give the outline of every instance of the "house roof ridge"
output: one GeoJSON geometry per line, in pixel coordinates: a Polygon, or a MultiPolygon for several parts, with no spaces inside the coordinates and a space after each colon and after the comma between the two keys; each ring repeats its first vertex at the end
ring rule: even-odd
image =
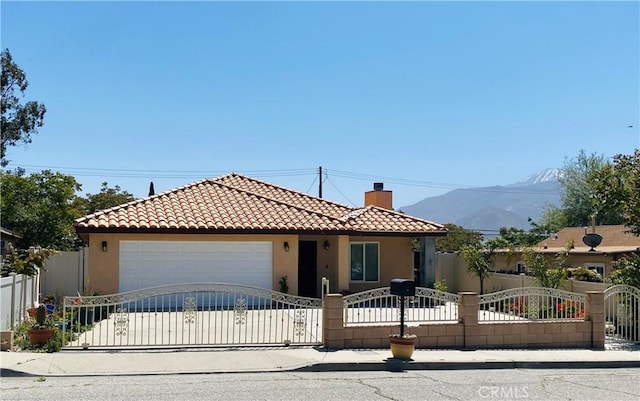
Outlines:
{"type": "MultiPolygon", "coordinates": [[[[221,182],[216,179],[216,180],[210,182],[231,189],[258,197],[279,204],[294,208],[312,214],[343,222],[347,221],[340,217],[321,212],[321,211],[312,209],[296,204],[273,198],[260,193],[241,188],[228,183],[221,182]]],[[[218,178],[222,179],[229,176],[234,176],[264,185],[276,188],[292,193],[316,199],[316,200],[329,203],[353,210],[353,208],[334,202],[326,200],[322,198],[316,197],[284,187],[273,184],[237,173],[232,173],[218,178]]]]}
{"type": "Polygon", "coordinates": [[[374,205],[369,205],[360,209],[363,211],[358,216],[364,213],[369,210],[377,210],[381,212],[395,215],[399,217],[432,225],[440,227],[443,231],[448,231],[443,224],[437,223],[429,220],[423,219],[417,217],[393,210],[374,205]]]}
{"type": "Polygon", "coordinates": [[[235,172],[233,172],[217,178],[214,180],[220,180],[227,177],[233,176],[240,177],[244,179],[265,185],[275,188],[290,192],[296,193],[302,195],[306,197],[330,204],[342,207],[349,209],[356,209],[353,207],[313,195],[275,184],[274,184],[235,172]]]}

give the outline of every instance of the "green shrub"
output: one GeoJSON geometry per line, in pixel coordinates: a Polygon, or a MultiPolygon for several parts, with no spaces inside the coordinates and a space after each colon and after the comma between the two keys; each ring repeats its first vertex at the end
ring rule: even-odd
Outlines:
{"type": "Polygon", "coordinates": [[[575,280],[591,282],[603,282],[602,276],[595,271],[582,266],[577,268],[571,268],[567,269],[567,274],[569,278],[574,278],[575,280]]]}
{"type": "Polygon", "coordinates": [[[447,292],[448,288],[446,283],[446,279],[442,279],[444,280],[434,282],[434,289],[439,291],[446,292],[447,292]]]}

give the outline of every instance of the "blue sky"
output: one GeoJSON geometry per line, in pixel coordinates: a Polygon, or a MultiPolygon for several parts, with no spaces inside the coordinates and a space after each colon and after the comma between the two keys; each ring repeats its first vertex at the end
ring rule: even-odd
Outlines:
{"type": "Polygon", "coordinates": [[[238,2],[49,2],[1,2],[1,48],[8,48],[30,82],[25,99],[43,101],[48,109],[44,127],[29,146],[9,149],[10,167],[23,166],[30,172],[48,168],[74,175],[83,186],[82,193],[97,193],[102,180],[142,197],[153,179],[157,193],[205,178],[236,171],[300,191],[317,193],[316,167],[325,168],[324,197],[358,207],[374,181],[385,181],[385,189],[394,190],[394,207],[398,208],[458,187],[510,184],[547,167],[562,167],[565,158],[574,158],[581,149],[610,156],[640,147],[640,31],[638,2],[238,2]]]}

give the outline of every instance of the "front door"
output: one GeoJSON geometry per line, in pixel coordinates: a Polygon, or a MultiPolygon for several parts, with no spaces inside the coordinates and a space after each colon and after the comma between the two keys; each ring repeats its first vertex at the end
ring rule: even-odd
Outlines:
{"type": "Polygon", "coordinates": [[[298,296],[317,298],[317,241],[299,241],[299,252],[298,259],[299,263],[298,268],[298,296]]]}

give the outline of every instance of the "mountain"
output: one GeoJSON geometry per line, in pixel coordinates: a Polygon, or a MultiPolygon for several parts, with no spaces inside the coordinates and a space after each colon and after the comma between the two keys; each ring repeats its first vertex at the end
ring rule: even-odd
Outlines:
{"type": "Polygon", "coordinates": [[[520,186],[531,185],[539,183],[553,181],[557,181],[562,175],[562,170],[555,168],[548,168],[550,169],[545,169],[538,173],[534,174],[523,180],[509,186],[520,186]]]}
{"type": "Polygon", "coordinates": [[[538,221],[548,204],[560,206],[560,190],[558,180],[561,171],[557,169],[546,169],[523,180],[510,185],[463,189],[457,189],[439,196],[426,198],[414,204],[399,208],[404,212],[410,215],[441,223],[453,223],[469,229],[475,229],[480,231],[497,230],[503,226],[530,229],[528,218],[538,221]]]}

